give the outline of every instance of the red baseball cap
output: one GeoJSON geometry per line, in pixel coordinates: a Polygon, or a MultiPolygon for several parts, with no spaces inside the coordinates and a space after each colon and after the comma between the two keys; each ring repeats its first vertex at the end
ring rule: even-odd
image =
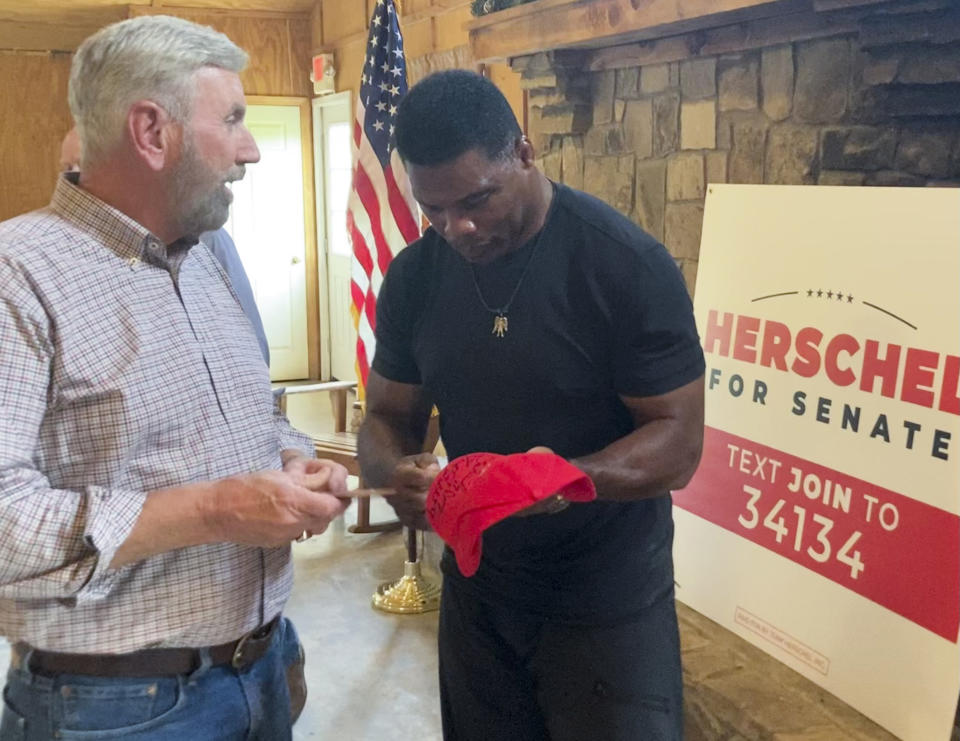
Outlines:
{"type": "Polygon", "coordinates": [[[594,484],[586,474],[558,455],[541,453],[525,453],[506,455],[487,453],[474,453],[459,457],[449,463],[433,481],[426,500],[426,515],[433,528],[453,550],[461,573],[469,577],[477,571],[481,558],[482,534],[485,529],[517,512],[551,496],[558,495],[569,501],[582,502],[594,500],[597,496],[594,484]]]}

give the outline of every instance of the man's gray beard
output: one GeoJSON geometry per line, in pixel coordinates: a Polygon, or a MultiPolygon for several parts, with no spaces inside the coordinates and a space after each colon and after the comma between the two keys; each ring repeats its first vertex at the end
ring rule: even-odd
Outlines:
{"type": "Polygon", "coordinates": [[[228,221],[230,201],[224,195],[223,189],[219,188],[215,192],[201,199],[195,199],[190,211],[186,212],[183,217],[183,234],[196,236],[204,232],[218,230],[228,221]]]}
{"type": "Polygon", "coordinates": [[[232,197],[220,181],[213,190],[200,193],[198,183],[202,183],[210,172],[205,169],[197,156],[192,140],[188,138],[179,164],[173,178],[173,208],[183,208],[180,218],[182,235],[197,236],[204,232],[217,230],[225,224],[228,218],[232,197]]]}

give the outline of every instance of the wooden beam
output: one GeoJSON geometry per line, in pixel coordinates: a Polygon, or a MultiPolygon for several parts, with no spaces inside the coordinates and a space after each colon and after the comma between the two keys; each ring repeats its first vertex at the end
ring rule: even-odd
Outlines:
{"type": "Polygon", "coordinates": [[[586,68],[592,71],[673,62],[700,56],[714,56],[753,50],[786,43],[857,33],[864,13],[839,13],[825,15],[808,12],[796,12],[787,15],[734,24],[698,32],[673,36],[667,38],[604,48],[591,53],[586,68]]]}
{"type": "MultiPolygon", "coordinates": [[[[781,14],[785,8],[795,8],[800,4],[789,0],[590,0],[540,0],[491,14],[466,24],[475,58],[481,62],[495,61],[551,49],[607,45],[620,39],[653,38],[712,27],[738,20],[781,14]]],[[[803,5],[809,8],[809,0],[803,0],[803,5]]]]}
{"type": "Polygon", "coordinates": [[[933,44],[945,44],[960,41],[960,9],[955,6],[951,9],[932,13],[922,12],[898,15],[894,17],[877,17],[866,20],[861,31],[860,40],[864,48],[907,42],[925,42],[933,44]]]}
{"type": "Polygon", "coordinates": [[[813,7],[815,11],[820,12],[840,9],[870,5],[876,5],[889,2],[892,0],[813,0],[813,7]]]}

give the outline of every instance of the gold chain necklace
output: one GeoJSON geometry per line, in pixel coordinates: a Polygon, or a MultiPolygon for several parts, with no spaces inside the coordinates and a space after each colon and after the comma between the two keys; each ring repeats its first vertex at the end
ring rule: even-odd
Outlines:
{"type": "Polygon", "coordinates": [[[504,337],[508,330],[508,312],[531,266],[547,224],[547,217],[538,233],[526,263],[512,292],[506,303],[501,308],[492,308],[485,299],[480,288],[475,266],[471,264],[471,276],[480,302],[487,311],[494,315],[492,334],[499,338],[504,337]]]}

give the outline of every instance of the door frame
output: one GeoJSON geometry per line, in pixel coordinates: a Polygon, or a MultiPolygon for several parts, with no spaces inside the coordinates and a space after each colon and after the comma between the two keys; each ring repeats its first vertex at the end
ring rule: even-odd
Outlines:
{"type": "Polygon", "coordinates": [[[246,95],[246,105],[298,107],[299,111],[301,148],[305,259],[305,283],[307,314],[306,320],[307,332],[308,379],[321,379],[320,334],[320,309],[318,275],[317,270],[318,254],[315,205],[312,123],[310,97],[246,95]]]}
{"type": "Polygon", "coordinates": [[[325,196],[325,144],[323,128],[323,109],[335,105],[347,105],[348,121],[352,122],[353,104],[353,92],[346,90],[322,96],[314,97],[311,102],[313,117],[313,152],[315,188],[315,240],[317,260],[317,268],[314,272],[325,297],[327,310],[320,313],[320,330],[323,340],[320,351],[320,356],[323,372],[322,379],[329,380],[332,376],[332,336],[330,322],[331,307],[330,302],[328,260],[326,233],[326,203],[321,201],[325,196]]]}

